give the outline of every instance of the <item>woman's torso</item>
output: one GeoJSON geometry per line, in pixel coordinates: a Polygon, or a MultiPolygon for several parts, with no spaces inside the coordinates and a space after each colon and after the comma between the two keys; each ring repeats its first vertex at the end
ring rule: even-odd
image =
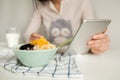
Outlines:
{"type": "Polygon", "coordinates": [[[54,5],[51,1],[45,4],[46,5],[41,5],[40,12],[41,12],[42,20],[42,24],[45,28],[48,36],[48,38],[51,42],[59,44],[63,42],[67,39],[72,37],[75,33],[80,25],[82,20],[82,1],[84,0],[61,0],[60,12],[58,11],[57,10],[54,5]]]}

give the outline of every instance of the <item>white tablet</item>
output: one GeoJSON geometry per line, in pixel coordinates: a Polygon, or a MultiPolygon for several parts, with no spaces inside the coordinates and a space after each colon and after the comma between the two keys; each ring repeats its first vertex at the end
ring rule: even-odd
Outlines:
{"type": "Polygon", "coordinates": [[[91,39],[93,35],[104,32],[107,28],[109,24],[111,21],[112,20],[104,19],[87,19],[85,20],[84,20],[82,25],[81,25],[76,33],[73,38],[73,39],[68,48],[65,52],[65,54],[72,54],[70,53],[75,54],[80,54],[78,53],[82,54],[86,53],[90,50],[89,49],[87,46],[87,42],[91,39]]]}

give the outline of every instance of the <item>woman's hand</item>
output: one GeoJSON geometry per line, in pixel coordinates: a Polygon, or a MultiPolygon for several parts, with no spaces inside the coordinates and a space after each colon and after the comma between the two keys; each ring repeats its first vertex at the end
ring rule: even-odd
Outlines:
{"type": "Polygon", "coordinates": [[[30,37],[30,41],[38,39],[43,35],[41,35],[37,33],[32,33],[30,37]]]}
{"type": "Polygon", "coordinates": [[[110,42],[110,40],[108,36],[109,35],[107,35],[103,33],[95,35],[94,35],[90,41],[88,43],[88,47],[89,47],[91,52],[94,54],[98,54],[103,52],[107,50],[108,50],[110,42]]]}

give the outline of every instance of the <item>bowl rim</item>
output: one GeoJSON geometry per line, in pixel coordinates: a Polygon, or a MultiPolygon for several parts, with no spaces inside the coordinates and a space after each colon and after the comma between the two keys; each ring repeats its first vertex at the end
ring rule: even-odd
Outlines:
{"type": "Polygon", "coordinates": [[[34,52],[45,51],[49,51],[56,50],[57,49],[58,51],[59,47],[54,48],[45,50],[20,50],[19,47],[24,44],[20,44],[18,45],[13,47],[12,50],[19,51],[30,52],[34,52]]]}

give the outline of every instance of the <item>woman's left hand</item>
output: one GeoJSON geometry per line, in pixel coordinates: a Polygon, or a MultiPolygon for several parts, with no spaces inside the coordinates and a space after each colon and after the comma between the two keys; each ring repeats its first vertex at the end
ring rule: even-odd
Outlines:
{"type": "Polygon", "coordinates": [[[110,40],[107,34],[101,33],[100,34],[94,35],[90,41],[88,41],[88,47],[89,47],[91,52],[94,54],[98,54],[103,52],[107,50],[108,50],[110,42],[110,40]]]}

